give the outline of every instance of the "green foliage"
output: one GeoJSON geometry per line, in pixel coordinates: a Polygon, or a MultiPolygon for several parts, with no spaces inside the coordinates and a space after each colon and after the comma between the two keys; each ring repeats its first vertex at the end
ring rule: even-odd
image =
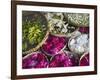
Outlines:
{"type": "Polygon", "coordinates": [[[28,44],[36,46],[35,45],[38,45],[41,42],[45,34],[45,31],[43,31],[43,29],[42,29],[42,24],[38,21],[38,18],[37,21],[32,22],[32,21],[28,21],[27,19],[26,21],[23,21],[23,25],[22,26],[23,28],[22,28],[22,32],[23,32],[22,39],[23,39],[23,44],[22,45],[23,48],[21,49],[26,50],[28,48],[28,44]],[[28,44],[27,43],[28,43],[28,44]]]}
{"type": "Polygon", "coordinates": [[[61,19],[61,16],[54,15],[53,18],[56,19],[61,19]]]}

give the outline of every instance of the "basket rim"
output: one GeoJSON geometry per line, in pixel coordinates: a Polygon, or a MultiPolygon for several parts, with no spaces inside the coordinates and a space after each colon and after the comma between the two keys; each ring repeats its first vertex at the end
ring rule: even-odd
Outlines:
{"type": "Polygon", "coordinates": [[[79,65],[81,64],[80,60],[81,62],[82,58],[84,58],[85,55],[89,54],[88,50],[86,53],[85,51],[81,57],[80,56],[79,65]]]}
{"type": "Polygon", "coordinates": [[[24,52],[21,53],[26,55],[33,52],[34,51],[38,50],[43,44],[47,39],[49,34],[49,32],[48,30],[44,38],[43,39],[35,48],[31,48],[31,49],[24,52]]]}
{"type": "MultiPolygon", "coordinates": [[[[46,40],[49,34],[49,31],[48,22],[46,18],[42,13],[38,12],[40,16],[43,16],[47,22],[47,23],[46,27],[47,25],[46,33],[44,37],[41,41],[41,42],[37,44],[39,45],[35,46],[37,47],[31,48],[30,49],[23,52],[22,50],[22,52],[23,56],[25,54],[26,55],[33,52],[34,51],[38,50],[46,40]]],[[[34,15],[33,11],[30,11],[33,13],[24,15],[25,16],[34,15]]]]}

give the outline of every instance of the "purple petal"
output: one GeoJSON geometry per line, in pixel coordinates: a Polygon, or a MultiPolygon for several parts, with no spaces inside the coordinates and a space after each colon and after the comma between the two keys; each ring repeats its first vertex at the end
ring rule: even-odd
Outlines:
{"type": "Polygon", "coordinates": [[[48,54],[49,55],[53,56],[59,52],[66,44],[66,42],[67,42],[65,37],[61,37],[52,35],[50,34],[48,38],[44,44],[43,43],[42,50],[48,54]]]}
{"type": "Polygon", "coordinates": [[[89,53],[87,54],[83,54],[83,55],[80,60],[80,66],[89,66],[89,53]]]}
{"type": "Polygon", "coordinates": [[[52,60],[50,62],[49,67],[65,67],[74,66],[78,66],[79,61],[78,63],[79,59],[78,56],[76,56],[73,54],[69,52],[62,52],[58,54],[56,54],[53,58],[52,56],[52,60]]]}
{"type": "Polygon", "coordinates": [[[39,52],[35,53],[37,52],[33,52],[31,55],[27,56],[24,58],[23,59],[22,63],[23,69],[36,68],[46,68],[48,65],[48,61],[46,57],[43,53],[39,52]]]}
{"type": "Polygon", "coordinates": [[[81,33],[87,33],[88,35],[89,31],[89,27],[80,27],[79,30],[81,33]]]}

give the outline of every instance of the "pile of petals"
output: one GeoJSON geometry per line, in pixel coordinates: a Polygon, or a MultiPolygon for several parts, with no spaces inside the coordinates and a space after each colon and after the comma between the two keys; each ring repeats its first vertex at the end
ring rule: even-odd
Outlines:
{"type": "Polygon", "coordinates": [[[50,62],[49,67],[65,67],[74,66],[78,66],[79,62],[78,64],[79,58],[78,56],[73,54],[74,53],[64,51],[56,55],[52,58],[50,62]]]}
{"type": "MultiPolygon", "coordinates": [[[[50,34],[49,35],[47,39],[38,51],[34,52],[31,53],[23,57],[22,63],[22,67],[23,69],[38,68],[48,68],[65,67],[80,66],[89,66],[89,55],[90,55],[88,51],[88,54],[84,54],[87,52],[84,52],[84,53],[80,55],[78,52],[78,54],[70,50],[70,48],[68,46],[68,40],[72,37],[65,37],[57,36],[50,34]]],[[[80,27],[79,30],[80,33],[83,34],[89,34],[89,27],[80,27]]]]}
{"type": "Polygon", "coordinates": [[[56,55],[54,54],[58,54],[58,52],[62,50],[66,44],[67,39],[65,37],[61,37],[50,35],[49,36],[45,43],[43,44],[42,49],[44,52],[51,56],[56,55]]]}
{"type": "Polygon", "coordinates": [[[81,56],[79,65],[82,66],[88,66],[89,64],[89,53],[86,53],[82,56],[81,56]]]}
{"type": "Polygon", "coordinates": [[[36,68],[44,68],[48,66],[48,61],[46,57],[43,53],[39,52],[33,52],[32,54],[24,57],[22,63],[23,67],[22,65],[23,69],[36,68]]]}

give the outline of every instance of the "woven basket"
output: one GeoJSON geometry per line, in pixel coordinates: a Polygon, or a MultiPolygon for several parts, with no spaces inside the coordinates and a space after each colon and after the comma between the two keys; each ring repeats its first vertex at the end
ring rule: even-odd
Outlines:
{"type": "MultiPolygon", "coordinates": [[[[45,30],[47,30],[45,35],[43,39],[39,44],[34,47],[29,49],[30,50],[26,50],[25,52],[22,52],[23,55],[26,55],[32,53],[33,51],[37,51],[42,45],[46,40],[48,37],[49,31],[48,26],[48,22],[46,26],[47,26],[47,29],[45,30]]],[[[36,14],[37,15],[35,12],[29,11],[31,12],[26,13],[24,12],[23,16],[28,16],[29,15],[30,17],[30,14],[33,18],[30,19],[34,19],[34,15],[36,19],[36,16],[33,14],[36,14]]],[[[47,20],[43,14],[38,12],[38,17],[39,16],[41,16],[45,19],[43,20],[46,20],[47,23],[47,20]]]]}

